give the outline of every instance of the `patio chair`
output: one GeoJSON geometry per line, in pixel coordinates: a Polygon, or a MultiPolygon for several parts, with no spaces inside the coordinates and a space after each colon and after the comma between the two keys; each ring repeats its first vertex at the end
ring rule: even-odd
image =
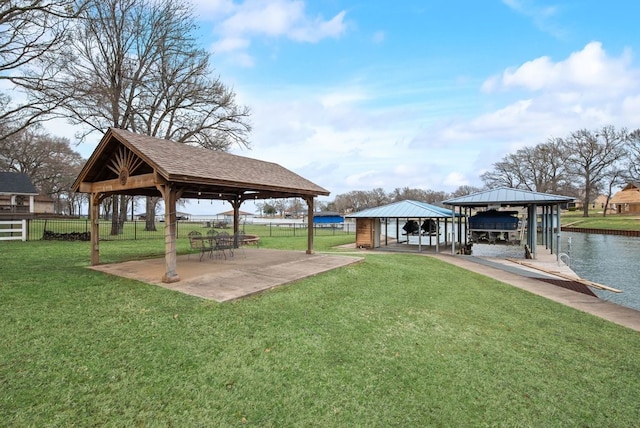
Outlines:
{"type": "Polygon", "coordinates": [[[233,235],[233,244],[235,248],[236,249],[240,249],[245,257],[246,259],[246,254],[243,247],[244,247],[245,243],[245,233],[243,232],[238,232],[233,235]]]}
{"type": "Polygon", "coordinates": [[[227,258],[226,251],[228,250],[232,258],[234,255],[234,241],[232,237],[226,232],[222,232],[214,236],[215,243],[214,250],[218,251],[222,253],[225,259],[227,258]]]}
{"type": "MultiPolygon", "coordinates": [[[[208,252],[211,254],[213,248],[209,239],[204,238],[200,231],[191,231],[188,235],[189,240],[190,244],[190,248],[199,252],[200,254],[200,261],[202,261],[204,254],[208,252]]],[[[188,260],[190,257],[191,253],[189,253],[188,260]]]]}
{"type": "MultiPolygon", "coordinates": [[[[217,256],[218,254],[221,258],[224,254],[223,251],[218,245],[216,238],[219,234],[219,232],[214,229],[209,229],[207,232],[207,236],[209,240],[210,246],[211,244],[211,256],[213,257],[215,251],[217,256]]],[[[226,259],[226,254],[225,257],[226,259]]]]}

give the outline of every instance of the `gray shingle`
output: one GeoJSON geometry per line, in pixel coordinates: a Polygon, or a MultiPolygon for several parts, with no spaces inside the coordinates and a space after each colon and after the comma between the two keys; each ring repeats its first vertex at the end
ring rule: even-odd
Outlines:
{"type": "Polygon", "coordinates": [[[32,183],[28,175],[24,173],[4,172],[0,172],[0,194],[21,195],[38,195],[38,191],[32,183]]]}

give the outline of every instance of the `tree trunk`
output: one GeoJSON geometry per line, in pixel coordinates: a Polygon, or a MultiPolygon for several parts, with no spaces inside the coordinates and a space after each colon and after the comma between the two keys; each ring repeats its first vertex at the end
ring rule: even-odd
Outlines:
{"type": "Polygon", "coordinates": [[[118,225],[119,219],[118,220],[119,204],[119,200],[118,195],[114,195],[110,197],[112,201],[111,212],[111,230],[110,235],[114,236],[118,234],[118,229],[119,229],[118,225]]]}
{"type": "Polygon", "coordinates": [[[128,197],[125,195],[120,195],[120,205],[118,223],[118,234],[123,234],[124,224],[127,218],[128,210],[128,197]]]}
{"type": "Polygon", "coordinates": [[[145,231],[156,231],[155,218],[155,212],[156,206],[158,202],[158,198],[154,197],[146,197],[146,212],[145,231]]]}

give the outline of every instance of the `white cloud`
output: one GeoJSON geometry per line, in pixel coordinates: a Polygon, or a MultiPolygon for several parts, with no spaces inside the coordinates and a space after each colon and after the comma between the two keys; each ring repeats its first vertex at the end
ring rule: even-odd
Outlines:
{"type": "Polygon", "coordinates": [[[235,7],[233,0],[190,0],[195,9],[199,18],[203,20],[212,20],[221,15],[224,15],[232,12],[235,7]]]}
{"type": "Polygon", "coordinates": [[[375,44],[379,44],[384,42],[386,38],[386,33],[383,31],[377,31],[373,34],[372,39],[372,40],[375,44]]]}
{"type": "Polygon", "coordinates": [[[503,0],[504,4],[515,12],[529,18],[539,30],[552,35],[557,38],[565,38],[566,31],[554,22],[554,18],[559,15],[559,8],[556,6],[540,6],[533,0],[503,0]]]}
{"type": "Polygon", "coordinates": [[[300,0],[246,0],[242,3],[220,2],[220,6],[215,9],[214,28],[220,39],[214,44],[214,51],[221,53],[227,53],[247,50],[251,44],[250,40],[255,37],[282,38],[305,43],[316,43],[326,38],[338,38],[346,32],[345,11],[341,11],[328,20],[320,16],[312,17],[307,13],[305,2],[300,0]]]}
{"type": "Polygon", "coordinates": [[[499,89],[504,90],[522,88],[532,91],[576,91],[593,90],[621,93],[636,86],[638,78],[638,71],[631,68],[631,56],[629,50],[617,58],[608,57],[600,42],[591,42],[580,51],[572,53],[565,61],[554,62],[548,57],[544,56],[525,63],[518,67],[506,69],[501,75],[491,77],[484,82],[483,87],[484,92],[492,92],[499,89]]]}
{"type": "Polygon", "coordinates": [[[457,188],[464,185],[469,185],[469,181],[467,179],[462,173],[454,171],[454,172],[449,173],[446,177],[443,182],[447,185],[453,188],[457,188]]]}
{"type": "Polygon", "coordinates": [[[229,38],[222,39],[213,44],[213,51],[216,53],[223,53],[246,49],[249,47],[251,42],[248,38],[236,37],[227,37],[229,38]]]}
{"type": "Polygon", "coordinates": [[[335,107],[340,105],[351,104],[356,102],[365,100],[369,98],[363,91],[359,89],[355,89],[346,91],[342,89],[338,90],[335,90],[321,96],[321,104],[325,107],[335,107]]]}

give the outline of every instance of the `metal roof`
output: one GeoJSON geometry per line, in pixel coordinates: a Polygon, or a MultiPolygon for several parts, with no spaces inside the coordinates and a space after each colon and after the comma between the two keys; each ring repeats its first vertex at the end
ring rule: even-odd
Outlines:
{"type": "Polygon", "coordinates": [[[459,206],[468,206],[472,207],[498,204],[502,205],[521,206],[537,204],[538,205],[546,205],[560,203],[572,202],[576,198],[536,192],[505,187],[501,187],[495,189],[479,192],[464,196],[447,200],[442,203],[446,205],[459,206]]]}
{"type": "Polygon", "coordinates": [[[383,206],[374,208],[367,209],[362,211],[346,215],[347,218],[450,218],[453,214],[452,210],[432,205],[422,202],[410,200],[405,200],[383,206]]]}

